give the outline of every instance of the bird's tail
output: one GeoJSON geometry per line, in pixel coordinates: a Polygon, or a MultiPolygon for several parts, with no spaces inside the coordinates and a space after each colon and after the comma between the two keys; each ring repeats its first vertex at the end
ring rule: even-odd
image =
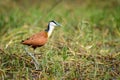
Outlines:
{"type": "Polygon", "coordinates": [[[19,43],[23,44],[24,40],[23,40],[19,43]]]}

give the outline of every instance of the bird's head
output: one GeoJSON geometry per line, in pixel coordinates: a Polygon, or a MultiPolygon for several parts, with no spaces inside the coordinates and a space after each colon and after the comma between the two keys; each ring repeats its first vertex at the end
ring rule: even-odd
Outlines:
{"type": "Polygon", "coordinates": [[[61,26],[59,23],[53,20],[49,22],[49,26],[55,26],[53,27],[57,26],[61,26]]]}
{"type": "Polygon", "coordinates": [[[45,31],[49,32],[48,33],[48,35],[49,37],[56,26],[61,26],[59,23],[53,20],[49,22],[48,27],[45,31]]]}
{"type": "Polygon", "coordinates": [[[46,30],[47,32],[53,30],[55,28],[53,27],[60,26],[62,25],[57,22],[53,20],[49,22],[48,27],[46,30]]]}

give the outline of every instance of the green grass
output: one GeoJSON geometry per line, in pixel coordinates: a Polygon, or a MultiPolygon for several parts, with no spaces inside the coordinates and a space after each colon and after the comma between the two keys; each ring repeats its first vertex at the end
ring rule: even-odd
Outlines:
{"type": "MultiPolygon", "coordinates": [[[[120,78],[120,22],[120,0],[110,0],[109,2],[106,0],[95,0],[91,1],[87,0],[83,1],[65,1],[51,2],[43,1],[41,2],[36,0],[32,2],[28,1],[13,1],[5,0],[0,2],[0,79],[3,80],[31,80],[35,79],[36,80],[62,80],[60,79],[67,80],[114,80],[112,79],[119,80],[120,78]],[[39,71],[35,71],[35,67],[31,58],[26,53],[24,49],[24,45],[20,44],[21,40],[25,39],[31,35],[40,31],[46,29],[47,25],[50,20],[55,20],[63,25],[55,29],[47,44],[41,48],[37,48],[35,55],[38,59],[40,64],[41,70],[39,71]]],[[[32,53],[33,51],[29,48],[32,53]]]]}

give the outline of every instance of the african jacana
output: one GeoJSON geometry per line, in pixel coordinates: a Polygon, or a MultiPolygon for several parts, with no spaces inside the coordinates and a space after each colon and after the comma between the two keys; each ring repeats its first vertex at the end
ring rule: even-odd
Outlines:
{"type": "MultiPolygon", "coordinates": [[[[40,47],[44,45],[45,45],[45,44],[48,40],[48,39],[51,35],[51,34],[53,31],[55,27],[56,26],[60,26],[60,24],[53,20],[49,22],[47,29],[44,30],[46,31],[42,31],[33,35],[25,40],[22,41],[22,44],[30,46],[34,49],[38,48],[36,47],[40,47]]],[[[27,52],[33,59],[34,60],[36,69],[38,69],[38,65],[39,66],[37,61],[35,57],[30,53],[26,50],[27,52]]]]}
{"type": "Polygon", "coordinates": [[[55,21],[51,20],[53,21],[50,21],[46,30],[44,31],[42,31],[33,35],[25,40],[22,41],[22,44],[30,46],[35,49],[38,47],[40,47],[44,45],[48,40],[48,39],[53,31],[55,27],[56,26],[60,26],[60,24],[55,21]]]}

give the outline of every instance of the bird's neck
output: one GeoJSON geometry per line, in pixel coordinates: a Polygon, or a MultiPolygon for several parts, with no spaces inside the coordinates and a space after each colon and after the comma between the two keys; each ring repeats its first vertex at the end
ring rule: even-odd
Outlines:
{"type": "Polygon", "coordinates": [[[49,37],[50,37],[54,29],[54,26],[50,25],[48,25],[48,30],[47,28],[48,36],[49,37]]]}

